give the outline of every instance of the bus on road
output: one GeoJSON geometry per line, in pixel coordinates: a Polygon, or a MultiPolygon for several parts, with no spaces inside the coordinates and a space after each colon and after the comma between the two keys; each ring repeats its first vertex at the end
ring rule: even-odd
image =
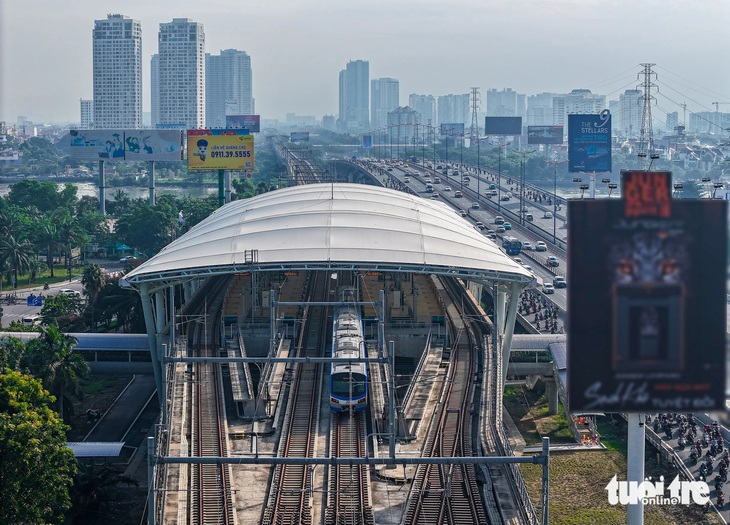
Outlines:
{"type": "Polygon", "coordinates": [[[519,255],[522,250],[522,242],[514,237],[508,236],[503,236],[502,246],[508,255],[519,255]]]}

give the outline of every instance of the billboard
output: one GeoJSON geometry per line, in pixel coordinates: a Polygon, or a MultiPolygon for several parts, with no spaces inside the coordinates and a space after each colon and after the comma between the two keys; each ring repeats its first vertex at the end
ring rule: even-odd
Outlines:
{"type": "Polygon", "coordinates": [[[522,117],[485,117],[485,135],[522,135],[522,117]]]}
{"type": "Polygon", "coordinates": [[[189,170],[254,170],[254,136],[248,134],[248,130],[222,129],[199,129],[187,131],[187,157],[189,170]]]}
{"type": "Polygon", "coordinates": [[[568,240],[568,391],[570,412],[627,412],[700,411],[722,409],[725,403],[725,383],[727,202],[720,200],[670,200],[668,190],[671,185],[666,174],[634,176],[624,184],[626,199],[570,200],[568,211],[570,218],[568,240]]]}
{"type": "Polygon", "coordinates": [[[131,161],[180,161],[183,157],[182,130],[146,129],[122,130],[71,130],[70,132],[70,150],[72,158],[79,160],[108,160],[131,161]]]}
{"type": "Polygon", "coordinates": [[[70,137],[70,153],[72,158],[79,160],[124,160],[124,130],[84,130],[72,129],[69,131],[70,137]]]}
{"type": "Polygon", "coordinates": [[[563,144],[563,126],[528,126],[528,144],[563,144]]]}
{"type": "Polygon", "coordinates": [[[309,132],[291,132],[290,137],[290,142],[294,142],[309,141],[309,132]]]}
{"type": "Polygon", "coordinates": [[[464,135],[464,123],[442,123],[440,126],[440,136],[444,137],[460,137],[464,135]]]}
{"type": "Polygon", "coordinates": [[[569,172],[608,172],[612,171],[611,150],[611,113],[607,109],[600,114],[568,114],[568,148],[569,172]]]}
{"type": "Polygon", "coordinates": [[[183,157],[183,134],[181,130],[148,129],[143,129],[139,130],[124,130],[125,157],[125,161],[180,161],[183,157]]]}
{"type": "Polygon", "coordinates": [[[226,115],[226,128],[243,129],[248,129],[252,133],[260,132],[260,115],[226,115]]]}
{"type": "Polygon", "coordinates": [[[371,149],[372,147],[372,136],[370,135],[363,135],[362,140],[362,147],[365,149],[371,149]]]}

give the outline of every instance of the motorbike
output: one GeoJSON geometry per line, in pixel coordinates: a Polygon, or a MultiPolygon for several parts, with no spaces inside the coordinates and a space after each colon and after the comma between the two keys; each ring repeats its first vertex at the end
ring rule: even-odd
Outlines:
{"type": "Polygon", "coordinates": [[[47,283],[45,283],[43,288],[44,290],[48,290],[49,288],[49,284],[47,283]]]}
{"type": "Polygon", "coordinates": [[[717,505],[716,505],[718,509],[722,509],[722,508],[724,505],[724,497],[723,493],[719,493],[717,497],[717,505]]]}
{"type": "Polygon", "coordinates": [[[696,465],[698,461],[698,455],[696,451],[694,450],[693,449],[690,455],[690,458],[694,466],[695,465],[696,465]]]}

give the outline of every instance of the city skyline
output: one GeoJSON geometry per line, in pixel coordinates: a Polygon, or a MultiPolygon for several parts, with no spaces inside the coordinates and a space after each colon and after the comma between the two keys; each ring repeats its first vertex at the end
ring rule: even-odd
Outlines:
{"type": "Polygon", "coordinates": [[[659,93],[654,117],[663,121],[665,113],[682,112],[681,104],[686,103],[688,111],[729,111],[730,73],[718,66],[711,56],[725,44],[723,24],[730,14],[730,5],[693,5],[691,27],[686,4],[676,1],[619,2],[608,9],[597,1],[547,0],[527,11],[521,6],[499,0],[454,2],[447,5],[431,1],[389,3],[378,0],[364,4],[341,4],[323,0],[245,4],[221,0],[201,4],[185,1],[162,5],[130,0],[120,9],[110,2],[83,0],[61,4],[48,0],[4,1],[0,5],[0,119],[14,122],[20,114],[36,122],[79,122],[79,99],[93,98],[93,22],[115,12],[142,22],[143,112],[150,113],[150,60],[157,51],[157,34],[161,23],[169,23],[175,18],[188,18],[203,25],[206,36],[205,53],[216,54],[229,48],[244,51],[252,58],[256,109],[263,119],[284,119],[287,113],[320,117],[338,114],[338,74],[349,61],[362,60],[370,63],[370,79],[392,77],[400,82],[400,105],[407,105],[410,93],[435,96],[465,92],[477,85],[483,95],[489,89],[509,88],[527,96],[544,92],[565,93],[583,87],[612,100],[639,84],[640,62],[655,63],[659,93]]]}

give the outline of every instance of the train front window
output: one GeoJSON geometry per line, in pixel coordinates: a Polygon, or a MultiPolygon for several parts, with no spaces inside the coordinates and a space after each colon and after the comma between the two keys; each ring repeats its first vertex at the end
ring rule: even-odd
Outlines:
{"type": "Polygon", "coordinates": [[[357,373],[351,373],[346,372],[342,373],[335,373],[332,377],[332,394],[341,397],[355,397],[362,396],[365,392],[365,378],[363,374],[357,373]]]}

